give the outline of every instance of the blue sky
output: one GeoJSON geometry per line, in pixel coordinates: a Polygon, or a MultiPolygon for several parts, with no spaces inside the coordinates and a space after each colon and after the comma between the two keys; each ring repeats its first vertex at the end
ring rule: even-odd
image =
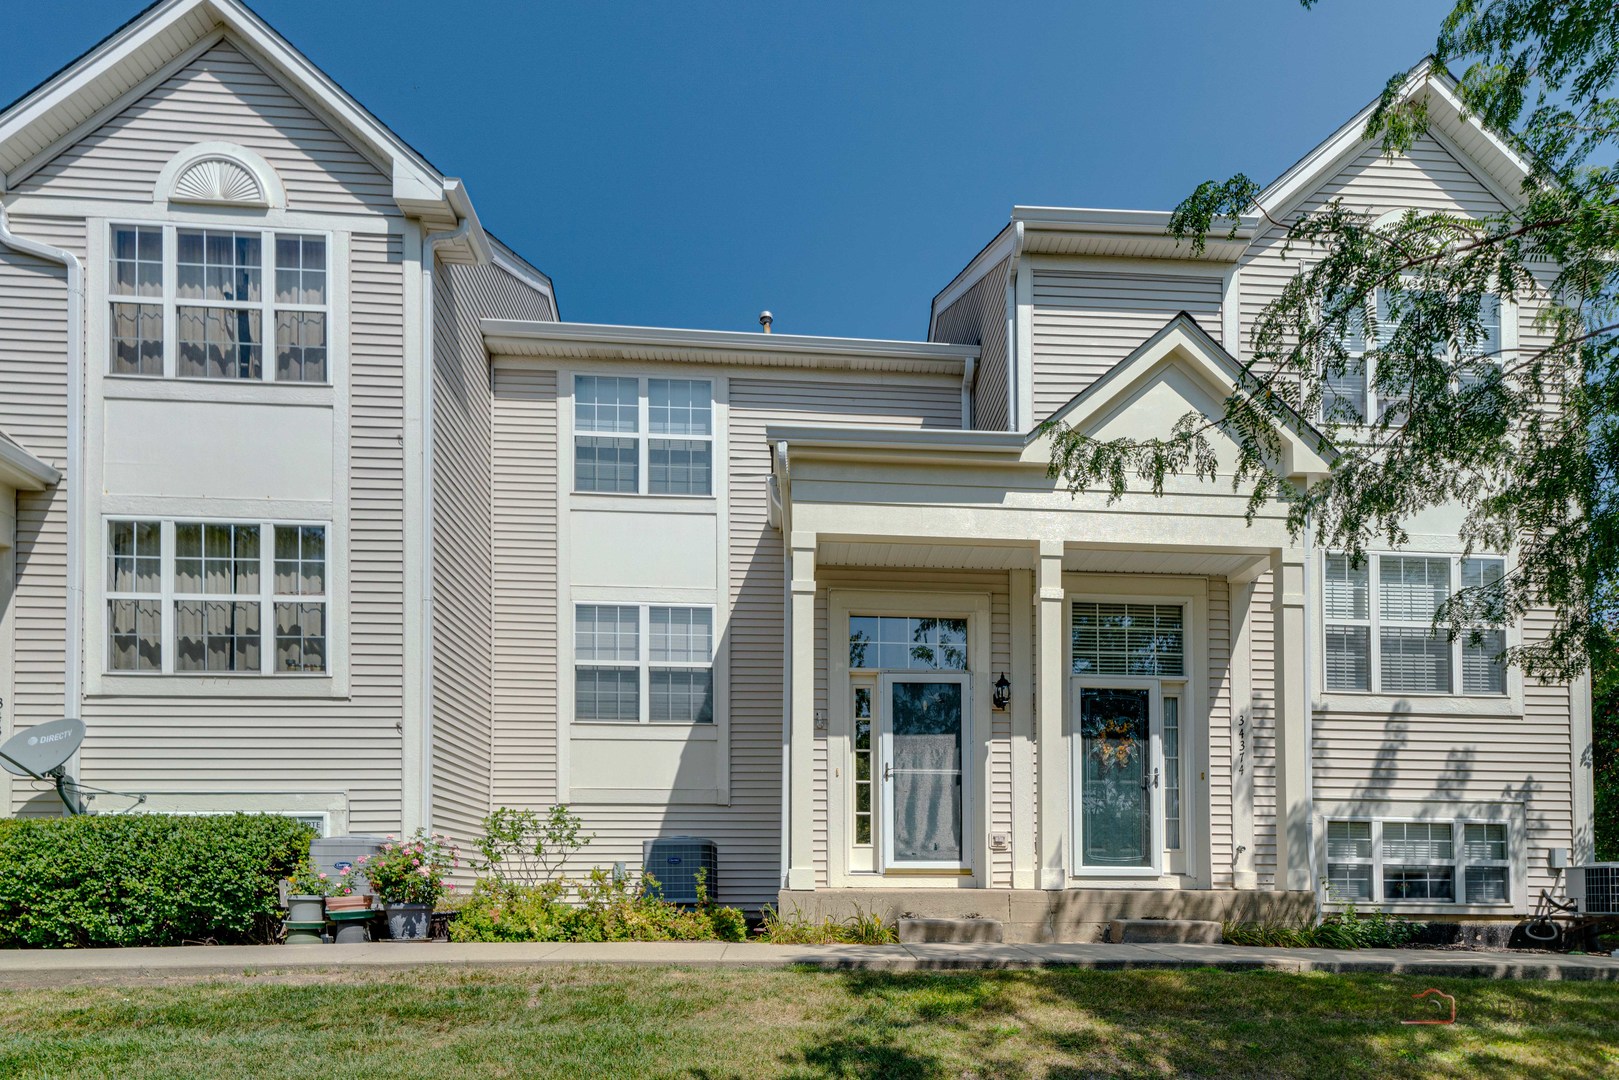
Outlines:
{"type": "MultiPolygon", "coordinates": [[[[439,167],[466,180],[485,225],[556,279],[563,317],[578,321],[753,330],[761,307],[775,311],[777,331],[913,339],[925,335],[929,300],[1005,222],[1013,204],[1169,209],[1201,181],[1242,171],[1263,182],[1274,177],[1429,51],[1448,0],[1327,0],[1309,12],[1292,0],[1025,3],[861,0],[820,3],[552,3],[419,0],[254,0],[266,19],[439,167]]],[[[27,4],[8,2],[0,100],[13,99],[140,9],[136,0],[27,4]]]]}

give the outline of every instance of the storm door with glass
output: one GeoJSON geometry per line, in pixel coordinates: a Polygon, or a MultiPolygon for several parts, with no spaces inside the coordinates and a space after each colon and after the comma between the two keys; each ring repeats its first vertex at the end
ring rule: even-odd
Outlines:
{"type": "Polygon", "coordinates": [[[1186,872],[1182,705],[1186,684],[1184,615],[1180,604],[1105,602],[1077,602],[1073,605],[1071,698],[1074,808],[1075,866],[1079,874],[1186,872]]]}
{"type": "Polygon", "coordinates": [[[850,619],[850,661],[855,727],[853,745],[853,866],[863,865],[862,848],[870,852],[873,870],[962,870],[968,867],[966,824],[970,819],[967,775],[970,729],[970,677],[967,673],[967,619],[852,615],[850,619]]]}

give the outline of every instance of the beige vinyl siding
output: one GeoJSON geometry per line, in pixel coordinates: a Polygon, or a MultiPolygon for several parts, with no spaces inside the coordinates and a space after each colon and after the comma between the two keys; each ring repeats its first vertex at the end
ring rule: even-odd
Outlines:
{"type": "MultiPolygon", "coordinates": [[[[12,664],[11,700],[0,704],[0,735],[62,717],[66,586],[66,494],[71,478],[67,477],[67,292],[65,267],[22,255],[0,245],[0,428],[19,444],[65,474],[60,484],[41,492],[16,493],[16,545],[0,555],[13,561],[17,581],[14,594],[14,656],[0,656],[0,662],[12,664]]],[[[13,216],[9,221],[16,234],[83,254],[84,228],[76,223],[13,216]]],[[[35,785],[12,781],[13,809],[20,809],[35,792],[35,785]]],[[[59,812],[55,795],[39,798],[37,808],[46,813],[59,812]]]]}
{"type": "MultiPolygon", "coordinates": [[[[496,659],[493,674],[493,721],[495,740],[493,799],[494,805],[543,809],[555,802],[557,790],[558,680],[558,520],[557,372],[520,360],[497,358],[494,363],[493,479],[493,639],[496,659]]],[[[586,859],[597,862],[594,851],[586,851],[586,859]]]]}
{"type": "MultiPolygon", "coordinates": [[[[88,699],[82,711],[90,732],[81,755],[81,777],[88,783],[128,793],[231,795],[339,792],[347,796],[351,831],[392,832],[400,827],[400,722],[402,714],[402,604],[403,265],[400,239],[356,236],[352,243],[351,370],[352,405],[349,635],[351,647],[350,699],[271,699],[234,691],[215,697],[111,696],[88,699]]],[[[54,689],[38,694],[36,720],[61,716],[60,601],[53,597],[40,603],[54,605],[54,656],[42,654],[39,680],[54,679],[54,689]]],[[[60,593],[60,570],[24,564],[23,589],[60,593]]],[[[99,525],[87,539],[87,558],[96,559],[101,547],[99,525]]],[[[120,811],[128,801],[104,796],[94,808],[120,811]]],[[[101,642],[86,645],[86,664],[101,664],[101,642]]]]}
{"type": "Polygon", "coordinates": [[[1254,846],[1253,865],[1260,888],[1276,888],[1277,840],[1276,804],[1277,766],[1276,752],[1275,665],[1276,647],[1274,631],[1273,592],[1273,573],[1267,572],[1256,581],[1250,605],[1252,625],[1251,663],[1251,691],[1253,698],[1253,713],[1250,728],[1251,765],[1253,780],[1253,824],[1254,846]]]}
{"type": "Polygon", "coordinates": [[[979,346],[981,351],[977,364],[972,401],[972,428],[982,430],[1006,430],[1009,426],[1009,397],[1010,393],[1006,293],[1008,258],[995,265],[970,289],[937,316],[929,340],[979,346]]]}
{"type": "MultiPolygon", "coordinates": [[[[1456,211],[1479,215],[1499,212],[1503,205],[1472,173],[1432,137],[1423,137],[1403,156],[1387,159],[1375,144],[1368,144],[1335,174],[1288,213],[1286,221],[1320,209],[1333,199],[1341,199],[1351,209],[1377,216],[1390,211],[1409,209],[1456,211]]],[[[1285,232],[1273,227],[1258,236],[1239,263],[1240,356],[1247,357],[1254,328],[1264,308],[1278,297],[1288,281],[1298,272],[1306,253],[1298,249],[1285,251],[1285,232]]]]}
{"type": "Polygon", "coordinates": [[[1038,421],[1050,416],[1183,311],[1192,315],[1213,338],[1221,339],[1221,277],[1213,275],[1105,271],[1036,267],[1033,271],[1032,351],[1034,412],[1038,421]]]}
{"type": "Polygon", "coordinates": [[[381,170],[227,39],[203,53],[79,142],[67,148],[14,189],[20,193],[151,203],[158,175],[175,154],[201,141],[234,142],[260,154],[277,172],[286,190],[289,209],[398,215],[389,174],[381,170]]]}
{"type": "Polygon", "coordinates": [[[478,836],[481,818],[495,805],[496,723],[495,626],[494,431],[497,422],[491,368],[478,323],[483,318],[547,319],[551,308],[545,296],[497,266],[439,265],[435,278],[434,458],[433,647],[433,827],[464,844],[478,836]]]}

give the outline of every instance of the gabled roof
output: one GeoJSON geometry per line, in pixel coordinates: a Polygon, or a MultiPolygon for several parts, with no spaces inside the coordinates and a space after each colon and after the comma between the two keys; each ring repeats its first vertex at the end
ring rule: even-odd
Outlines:
{"type": "MultiPolygon", "coordinates": [[[[1128,400],[1131,394],[1170,364],[1200,380],[1210,399],[1220,403],[1243,378],[1242,366],[1187,313],[1181,312],[1052,416],[1078,429],[1103,420],[1128,400]]],[[[1050,437],[1043,424],[1026,433],[877,427],[774,425],[767,427],[767,439],[836,454],[901,453],[940,455],[1026,467],[1046,467],[1046,453],[1031,454],[1031,448],[1050,437]]],[[[1338,454],[1323,433],[1290,409],[1281,417],[1285,459],[1279,464],[1287,475],[1324,473],[1338,454]]]]}
{"type": "MultiPolygon", "coordinates": [[[[1467,112],[1457,93],[1458,82],[1448,71],[1429,56],[1412,68],[1398,94],[1404,100],[1421,99],[1427,102],[1430,133],[1466,167],[1470,162],[1478,167],[1474,174],[1507,206],[1522,202],[1522,183],[1531,173],[1527,162],[1508,144],[1467,112]]],[[[1366,124],[1381,99],[1381,94],[1260,192],[1255,203],[1273,218],[1283,216],[1298,200],[1308,195],[1364,149],[1366,124]]]]}
{"type": "Polygon", "coordinates": [[[4,432],[0,432],[0,485],[22,490],[42,490],[57,483],[62,476],[59,471],[36,457],[7,436],[4,432]]]}
{"type": "MultiPolygon", "coordinates": [[[[322,118],[393,179],[393,197],[404,212],[436,226],[453,227],[459,219],[478,220],[461,181],[443,174],[239,0],[158,0],[107,37],[0,112],[0,194],[8,190],[56,155],[61,147],[96,128],[191,59],[225,36],[322,114],[322,118]]],[[[466,255],[482,262],[490,257],[489,245],[480,226],[469,230],[466,255]]]]}

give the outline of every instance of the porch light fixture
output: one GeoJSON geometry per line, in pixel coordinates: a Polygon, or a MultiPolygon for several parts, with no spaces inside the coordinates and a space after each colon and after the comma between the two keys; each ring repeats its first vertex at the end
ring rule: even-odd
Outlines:
{"type": "Polygon", "coordinates": [[[1006,674],[1002,673],[993,685],[993,692],[992,703],[995,711],[1005,711],[1010,703],[1011,684],[1006,674]]]}

